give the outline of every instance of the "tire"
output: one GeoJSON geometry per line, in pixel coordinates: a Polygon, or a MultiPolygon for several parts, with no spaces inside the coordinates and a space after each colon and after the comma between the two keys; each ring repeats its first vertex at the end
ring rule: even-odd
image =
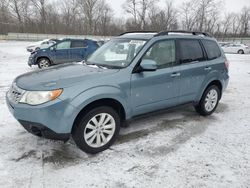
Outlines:
{"type": "Polygon", "coordinates": [[[239,50],[238,53],[239,54],[244,54],[244,51],[243,50],[239,50]]]}
{"type": "Polygon", "coordinates": [[[220,99],[221,93],[220,89],[215,85],[212,85],[208,87],[203,94],[203,95],[198,105],[195,106],[195,109],[200,115],[205,116],[211,115],[216,109],[218,105],[220,99]]]}
{"type": "Polygon", "coordinates": [[[120,118],[118,114],[113,108],[105,106],[101,106],[103,107],[98,107],[93,109],[88,112],[82,117],[77,120],[75,124],[73,129],[72,134],[73,139],[78,147],[83,151],[87,153],[94,154],[101,152],[107,149],[114,143],[116,139],[119,134],[120,126],[121,122],[120,118]],[[104,122],[105,124],[97,125],[101,122],[100,121],[104,122]],[[103,116],[103,121],[102,119],[103,116]],[[104,136],[105,138],[102,137],[104,136]]]}
{"type": "Polygon", "coordinates": [[[51,66],[50,60],[47,58],[43,58],[39,59],[37,63],[39,68],[41,69],[48,68],[50,66],[51,66]]]}

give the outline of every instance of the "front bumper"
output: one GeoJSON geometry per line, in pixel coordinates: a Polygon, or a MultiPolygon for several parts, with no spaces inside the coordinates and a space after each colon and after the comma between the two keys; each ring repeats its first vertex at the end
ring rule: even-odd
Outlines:
{"type": "Polygon", "coordinates": [[[250,49],[246,49],[245,52],[245,54],[250,54],[250,49]]]}
{"type": "Polygon", "coordinates": [[[9,100],[6,95],[6,102],[9,110],[12,114],[23,126],[27,130],[33,134],[47,138],[55,139],[64,140],[71,134],[72,127],[74,122],[76,109],[71,104],[65,101],[58,99],[40,105],[34,106],[18,103],[14,103],[9,100]]]}
{"type": "Polygon", "coordinates": [[[37,123],[31,122],[20,120],[18,120],[21,125],[30,133],[37,136],[47,138],[47,139],[60,140],[66,141],[70,138],[70,134],[68,133],[67,135],[66,133],[62,134],[56,133],[52,130],[41,124],[37,123]]]}
{"type": "Polygon", "coordinates": [[[28,65],[30,66],[35,65],[35,58],[31,55],[28,60],[28,65]]]}

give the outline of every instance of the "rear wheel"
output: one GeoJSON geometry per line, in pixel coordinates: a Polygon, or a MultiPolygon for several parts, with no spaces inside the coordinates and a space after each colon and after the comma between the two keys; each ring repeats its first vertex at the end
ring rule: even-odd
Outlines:
{"type": "Polygon", "coordinates": [[[38,63],[38,66],[40,69],[47,68],[51,65],[49,59],[45,58],[41,58],[40,60],[39,58],[37,65],[38,63]]]}
{"type": "Polygon", "coordinates": [[[98,107],[88,112],[81,118],[77,121],[72,132],[72,136],[76,144],[79,148],[85,152],[93,154],[103,151],[109,148],[115,141],[119,133],[120,127],[120,117],[114,109],[110,107],[102,106],[104,107],[98,107]]]}
{"type": "Polygon", "coordinates": [[[239,50],[238,53],[239,54],[244,54],[244,51],[243,50],[239,50]]]}
{"type": "Polygon", "coordinates": [[[216,109],[218,105],[221,93],[220,89],[215,85],[211,85],[213,86],[209,86],[205,91],[198,105],[195,106],[196,111],[200,114],[204,116],[211,115],[216,109]]]}

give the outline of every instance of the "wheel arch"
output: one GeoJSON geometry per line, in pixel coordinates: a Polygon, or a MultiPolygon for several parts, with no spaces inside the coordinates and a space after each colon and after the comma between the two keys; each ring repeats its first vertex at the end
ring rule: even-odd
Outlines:
{"type": "Polygon", "coordinates": [[[223,88],[222,82],[218,79],[213,79],[215,80],[210,80],[208,83],[200,93],[196,100],[196,102],[199,102],[200,101],[202,97],[204,92],[205,92],[207,88],[213,85],[215,85],[219,88],[220,92],[219,100],[220,98],[221,100],[223,88]]]}
{"type": "Polygon", "coordinates": [[[86,113],[92,109],[98,107],[103,106],[107,106],[112,108],[117,112],[121,119],[121,123],[122,122],[126,120],[126,112],[124,107],[121,102],[115,99],[111,98],[102,98],[104,99],[99,99],[91,102],[81,109],[74,120],[71,132],[72,132],[77,123],[85,113],[86,113]]]}
{"type": "Polygon", "coordinates": [[[40,56],[36,58],[36,65],[37,65],[39,60],[45,58],[43,59],[48,59],[51,65],[52,61],[51,60],[48,56],[40,56]]]}

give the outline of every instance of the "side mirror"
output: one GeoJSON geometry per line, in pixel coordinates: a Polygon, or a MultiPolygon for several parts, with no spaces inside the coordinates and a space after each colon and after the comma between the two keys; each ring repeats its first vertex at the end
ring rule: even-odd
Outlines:
{"type": "Polygon", "coordinates": [[[147,59],[143,59],[141,62],[139,67],[138,68],[137,72],[152,72],[157,70],[157,65],[155,61],[153,60],[147,59]]]}
{"type": "Polygon", "coordinates": [[[51,52],[52,51],[56,51],[56,50],[55,46],[51,46],[53,47],[50,47],[51,52]]]}

